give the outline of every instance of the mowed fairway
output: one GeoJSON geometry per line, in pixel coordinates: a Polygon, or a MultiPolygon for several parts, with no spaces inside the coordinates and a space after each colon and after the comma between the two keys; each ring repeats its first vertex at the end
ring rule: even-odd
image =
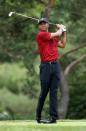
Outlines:
{"type": "Polygon", "coordinates": [[[0,121],[0,131],[86,131],[86,120],[78,121],[80,120],[72,120],[74,121],[70,120],[61,120],[59,121],[55,124],[37,124],[36,121],[31,121],[25,120],[27,121],[23,120],[25,121],[21,120],[23,121],[0,121]]]}

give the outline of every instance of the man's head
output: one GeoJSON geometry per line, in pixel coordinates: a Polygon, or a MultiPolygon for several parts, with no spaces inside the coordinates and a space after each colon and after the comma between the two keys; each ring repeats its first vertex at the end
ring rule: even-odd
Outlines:
{"type": "Polygon", "coordinates": [[[47,18],[42,18],[38,21],[39,29],[42,31],[48,31],[49,24],[47,18]]]}

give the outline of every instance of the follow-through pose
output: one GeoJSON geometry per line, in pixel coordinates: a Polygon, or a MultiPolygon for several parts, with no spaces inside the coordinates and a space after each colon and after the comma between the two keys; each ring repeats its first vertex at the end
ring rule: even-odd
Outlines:
{"type": "Polygon", "coordinates": [[[38,102],[36,113],[36,119],[38,123],[55,123],[58,118],[57,107],[57,89],[59,84],[60,78],[60,66],[58,60],[59,57],[58,52],[58,47],[63,48],[65,47],[66,43],[66,27],[64,25],[60,24],[56,24],[58,30],[54,33],[48,32],[48,30],[49,24],[47,19],[45,18],[41,18],[38,23],[39,27],[39,31],[37,35],[37,40],[39,52],[41,60],[40,69],[40,76],[41,90],[38,102]],[[41,115],[45,99],[48,93],[49,91],[49,107],[50,119],[48,120],[43,120],[41,119],[41,115]]]}

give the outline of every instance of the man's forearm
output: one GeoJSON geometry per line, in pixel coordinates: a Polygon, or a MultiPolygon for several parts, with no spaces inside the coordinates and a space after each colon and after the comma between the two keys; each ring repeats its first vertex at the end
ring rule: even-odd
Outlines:
{"type": "Polygon", "coordinates": [[[66,44],[66,32],[63,32],[62,37],[62,42],[65,46],[66,44]]]}
{"type": "Polygon", "coordinates": [[[56,25],[58,29],[58,31],[54,33],[51,33],[51,38],[57,37],[63,35],[65,35],[66,30],[66,26],[65,26],[61,24],[56,24],[56,25]]]}
{"type": "Polygon", "coordinates": [[[51,33],[51,38],[58,37],[56,36],[61,36],[62,34],[62,29],[59,29],[57,32],[53,33],[51,33]]]}
{"type": "Polygon", "coordinates": [[[58,47],[63,48],[65,48],[66,44],[66,32],[63,32],[62,37],[58,44],[58,47]]]}

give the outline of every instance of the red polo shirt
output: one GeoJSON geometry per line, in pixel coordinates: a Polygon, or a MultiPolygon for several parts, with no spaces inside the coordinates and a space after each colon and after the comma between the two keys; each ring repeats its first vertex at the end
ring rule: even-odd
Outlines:
{"type": "Polygon", "coordinates": [[[37,35],[36,39],[38,44],[39,54],[40,52],[40,57],[42,62],[47,62],[51,61],[58,60],[58,40],[59,42],[58,38],[54,38],[50,39],[50,37],[51,33],[49,32],[40,31],[37,35]]]}

